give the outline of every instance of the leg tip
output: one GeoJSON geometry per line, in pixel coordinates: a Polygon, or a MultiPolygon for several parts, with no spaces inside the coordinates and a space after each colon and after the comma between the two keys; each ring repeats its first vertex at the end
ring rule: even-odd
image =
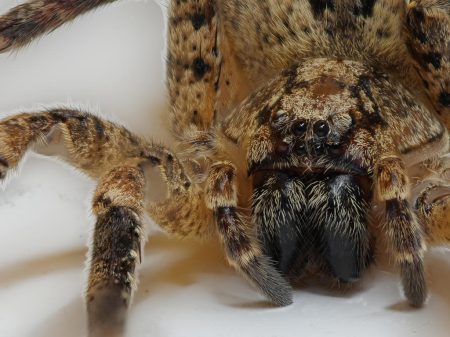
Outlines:
{"type": "Polygon", "coordinates": [[[122,290],[114,285],[107,285],[107,286],[91,291],[87,298],[87,307],[89,331],[89,337],[106,336],[110,337],[117,336],[122,336],[125,327],[127,307],[128,301],[124,298],[122,290]]]}
{"type": "Polygon", "coordinates": [[[264,256],[259,258],[255,265],[262,267],[263,268],[256,268],[252,270],[248,270],[247,276],[252,280],[265,296],[275,305],[281,307],[287,306],[293,303],[293,294],[292,287],[276,269],[270,263],[268,258],[264,256]]]}
{"type": "Polygon", "coordinates": [[[292,291],[289,286],[288,290],[287,288],[281,291],[278,291],[270,297],[271,300],[274,305],[280,307],[285,307],[290,305],[293,304],[293,296],[292,291]]]}
{"type": "Polygon", "coordinates": [[[428,292],[422,263],[418,263],[407,263],[402,266],[402,283],[405,297],[406,297],[411,307],[418,308],[422,307],[426,301],[428,294],[428,292]]]}
{"type": "Polygon", "coordinates": [[[412,308],[419,308],[423,307],[427,299],[427,290],[425,289],[416,289],[413,291],[409,290],[408,292],[405,288],[405,294],[409,304],[412,308]]]}
{"type": "Polygon", "coordinates": [[[284,307],[293,304],[293,291],[291,285],[278,273],[274,271],[275,274],[273,276],[272,285],[267,289],[266,294],[273,304],[280,307],[284,307]]]}

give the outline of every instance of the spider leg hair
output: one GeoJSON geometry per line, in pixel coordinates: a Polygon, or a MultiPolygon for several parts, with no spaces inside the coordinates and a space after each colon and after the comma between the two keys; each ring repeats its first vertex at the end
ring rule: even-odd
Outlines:
{"type": "Polygon", "coordinates": [[[33,0],[17,6],[13,8],[8,12],[0,17],[0,52],[23,46],[27,44],[37,37],[54,30],[63,24],[74,19],[78,16],[87,12],[99,6],[108,4],[116,0],[67,0],[63,1],[57,0],[33,0]]]}
{"type": "Polygon", "coordinates": [[[107,171],[130,158],[140,158],[145,159],[154,166],[165,167],[162,171],[164,179],[168,182],[169,190],[176,191],[186,188],[190,183],[180,165],[173,154],[164,147],[156,144],[150,143],[133,134],[125,128],[112,122],[104,120],[87,112],[73,109],[58,108],[39,112],[20,113],[0,120],[0,179],[4,178],[9,171],[16,168],[27,151],[31,150],[44,155],[56,155],[92,178],[99,178],[107,171]]]}
{"type": "Polygon", "coordinates": [[[313,217],[315,225],[319,225],[323,228],[322,247],[327,264],[333,275],[337,277],[339,281],[350,283],[359,279],[372,261],[373,257],[373,253],[371,245],[371,236],[368,229],[368,216],[369,212],[368,201],[368,197],[356,179],[350,175],[339,175],[331,178],[327,183],[319,181],[312,190],[315,194],[314,199],[318,200],[327,196],[325,207],[316,211],[313,217]]]}
{"type": "Polygon", "coordinates": [[[93,212],[97,218],[95,226],[90,259],[90,267],[86,297],[89,332],[90,336],[111,336],[120,335],[124,327],[127,307],[130,302],[133,291],[136,287],[136,266],[140,262],[142,242],[146,241],[142,222],[144,214],[144,189],[145,183],[144,174],[137,162],[129,161],[128,163],[114,168],[102,177],[95,192],[93,202],[93,212]]]}
{"type": "Polygon", "coordinates": [[[290,286],[277,270],[274,266],[273,262],[263,253],[261,245],[249,228],[250,220],[246,219],[238,207],[237,186],[235,178],[236,168],[229,162],[217,162],[210,167],[209,174],[207,179],[205,196],[207,207],[215,212],[214,213],[218,233],[227,255],[228,261],[262,292],[266,296],[275,304],[279,306],[285,306],[292,303],[292,291],[290,286]]]}
{"type": "Polygon", "coordinates": [[[402,283],[406,297],[412,306],[419,307],[425,302],[427,295],[427,289],[424,271],[424,264],[423,260],[426,249],[426,245],[423,230],[415,213],[407,200],[409,193],[407,190],[408,180],[403,161],[399,158],[395,156],[387,156],[380,159],[375,169],[376,182],[378,195],[380,200],[385,202],[386,207],[383,228],[394,255],[395,261],[400,268],[402,283]]]}
{"type": "Polygon", "coordinates": [[[201,190],[184,174],[183,166],[171,152],[162,146],[148,143],[119,125],[106,121],[86,112],[67,109],[56,109],[47,111],[32,113],[23,113],[0,120],[0,177],[4,178],[9,170],[14,169],[27,151],[32,148],[43,154],[52,152],[50,148],[58,145],[57,150],[67,150],[60,157],[91,177],[99,180],[93,201],[93,211],[97,218],[94,233],[87,293],[87,303],[90,332],[92,336],[110,336],[123,330],[126,311],[136,284],[135,268],[141,255],[141,247],[144,240],[143,222],[144,212],[148,212],[166,233],[180,237],[192,236],[199,237],[208,231],[212,218],[212,212],[206,208],[201,190]],[[158,167],[167,186],[169,200],[145,208],[146,191],[152,186],[147,186],[149,167],[158,167]],[[37,141],[43,138],[45,143],[38,146],[37,141]]]}

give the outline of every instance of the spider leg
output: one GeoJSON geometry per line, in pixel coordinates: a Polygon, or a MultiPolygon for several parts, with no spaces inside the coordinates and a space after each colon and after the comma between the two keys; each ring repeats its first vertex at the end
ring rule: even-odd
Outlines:
{"type": "Polygon", "coordinates": [[[113,2],[114,0],[70,0],[66,1],[50,0],[34,0],[20,5],[13,8],[7,13],[0,17],[0,52],[10,49],[17,48],[27,44],[37,37],[46,33],[50,32],[65,23],[74,19],[78,16],[99,6],[113,2]]]}
{"type": "Polygon", "coordinates": [[[428,242],[432,245],[449,244],[450,242],[450,219],[448,215],[450,204],[450,185],[446,182],[435,182],[426,187],[419,195],[415,203],[415,210],[421,220],[428,242]]]}
{"type": "Polygon", "coordinates": [[[168,188],[169,196],[178,201],[187,200],[199,194],[198,188],[193,192],[194,187],[184,172],[183,166],[173,154],[163,146],[148,142],[134,135],[125,128],[114,123],[99,118],[89,113],[77,110],[60,108],[41,112],[19,114],[0,120],[0,180],[5,178],[7,173],[15,169],[29,148],[43,155],[55,155],[95,179],[102,177],[104,173],[132,158],[138,158],[154,166],[159,166],[163,178],[168,188]]]}
{"type": "Polygon", "coordinates": [[[168,90],[170,98],[170,118],[172,130],[179,139],[183,139],[189,130],[207,130],[217,121],[227,114],[239,102],[249,93],[246,88],[247,82],[240,78],[240,71],[235,61],[232,49],[222,29],[220,22],[219,8],[221,4],[215,0],[187,0],[181,1],[171,0],[168,13],[168,23],[167,78],[168,90]]]}
{"type": "Polygon", "coordinates": [[[151,160],[158,162],[156,157],[163,156],[165,150],[161,147],[147,143],[124,128],[113,123],[106,121],[86,112],[70,109],[61,108],[35,113],[23,113],[0,120],[0,177],[4,178],[7,172],[15,168],[28,150],[32,148],[38,152],[46,154],[55,148],[56,153],[63,159],[93,178],[98,178],[105,172],[130,157],[147,157],[151,160]],[[40,140],[44,140],[44,145],[39,145],[40,140]]]}
{"type": "Polygon", "coordinates": [[[410,52],[415,63],[414,65],[416,69],[423,81],[423,85],[426,93],[431,102],[448,127],[450,127],[450,3],[444,1],[428,0],[416,0],[409,3],[406,22],[407,42],[410,52]]]}
{"type": "Polygon", "coordinates": [[[58,109],[35,113],[24,113],[0,120],[0,177],[4,178],[7,172],[15,168],[29,148],[33,147],[41,153],[48,154],[55,145],[60,157],[90,176],[100,180],[93,199],[93,210],[97,218],[94,234],[87,297],[90,330],[93,336],[111,336],[123,328],[125,311],[130,300],[135,283],[135,271],[143,239],[142,224],[145,197],[144,187],[147,187],[149,167],[159,167],[164,181],[167,183],[170,200],[151,208],[150,214],[163,230],[172,235],[183,237],[190,236],[200,237],[209,230],[212,217],[212,212],[206,208],[201,190],[198,186],[192,184],[184,172],[182,165],[174,155],[164,147],[148,143],[137,137],[124,128],[85,112],[65,109],[58,109]],[[48,142],[38,147],[34,144],[42,137],[48,142]],[[67,152],[60,155],[61,148],[67,152]]]}
{"type": "MultiPolygon", "coordinates": [[[[124,326],[126,310],[130,301],[133,291],[136,287],[136,265],[140,260],[142,243],[145,239],[142,222],[144,213],[145,185],[151,181],[146,174],[147,158],[131,158],[126,163],[117,166],[101,177],[93,199],[93,210],[97,218],[91,255],[89,280],[87,294],[87,306],[90,332],[92,336],[110,336],[121,331],[124,326]]],[[[172,236],[183,237],[201,237],[208,232],[211,216],[197,190],[190,185],[183,183],[183,188],[179,188],[177,180],[184,180],[183,176],[174,175],[170,172],[178,171],[174,168],[179,164],[175,157],[162,165],[163,158],[159,158],[161,171],[167,179],[169,186],[170,200],[150,208],[150,214],[163,231],[172,236]]]]}
{"type": "Polygon", "coordinates": [[[218,36],[218,18],[216,12],[216,0],[184,1],[176,1],[172,0],[169,7],[167,79],[171,105],[171,123],[176,135],[182,137],[185,132],[191,128],[203,130],[208,129],[214,121],[215,115],[215,100],[218,88],[218,83],[220,75],[221,59],[218,36]]]}
{"type": "Polygon", "coordinates": [[[292,298],[291,287],[276,269],[268,257],[263,254],[262,249],[254,233],[251,232],[250,221],[245,218],[243,214],[238,208],[237,185],[235,177],[236,169],[230,162],[217,162],[210,167],[209,173],[206,184],[205,198],[207,207],[214,211],[218,234],[221,241],[226,251],[229,262],[259,289],[265,295],[275,304],[280,306],[284,306],[292,303],[292,298]]]}
{"type": "Polygon", "coordinates": [[[136,287],[136,267],[139,262],[141,254],[141,246],[145,238],[142,224],[145,180],[142,169],[131,161],[127,164],[118,166],[107,173],[101,178],[94,195],[93,210],[97,219],[94,232],[90,261],[90,267],[88,285],[86,296],[89,328],[90,336],[114,336],[114,334],[120,334],[124,327],[126,310],[132,296],[132,292],[136,287]]]}
{"type": "Polygon", "coordinates": [[[425,240],[423,230],[418,220],[407,199],[409,192],[407,191],[408,179],[405,169],[404,164],[400,158],[395,156],[385,156],[380,159],[377,164],[375,170],[376,187],[379,199],[385,202],[386,209],[383,230],[386,234],[397,264],[400,268],[401,272],[402,283],[405,294],[411,305],[416,306],[421,306],[425,301],[427,294],[427,288],[424,273],[423,259],[426,248],[425,240]]]}
{"type": "Polygon", "coordinates": [[[46,33],[50,32],[65,23],[74,19],[78,16],[101,5],[110,3],[116,0],[68,0],[64,1],[56,0],[34,0],[20,5],[13,8],[8,12],[0,17],[0,52],[10,49],[17,48],[27,44],[37,37],[46,33]]]}
{"type": "MultiPolygon", "coordinates": [[[[92,177],[102,179],[94,200],[94,210],[98,216],[97,227],[101,231],[94,238],[94,245],[107,246],[112,239],[106,239],[111,233],[104,227],[110,224],[117,231],[121,225],[136,228],[140,226],[133,213],[115,206],[126,206],[129,201],[135,214],[140,214],[142,210],[135,208],[140,197],[141,173],[122,164],[131,160],[142,162],[138,169],[143,168],[147,164],[160,167],[162,175],[168,186],[169,200],[158,204],[151,204],[147,209],[150,215],[164,231],[175,236],[202,236],[208,232],[214,210],[219,235],[226,248],[230,261],[263,291],[277,305],[286,305],[292,302],[290,287],[272,265],[268,258],[262,254],[257,241],[247,232],[248,228],[243,216],[237,210],[237,197],[235,192],[234,169],[230,164],[225,165],[217,164],[210,169],[206,192],[198,185],[192,184],[184,172],[182,165],[175,156],[163,147],[147,143],[132,134],[124,128],[96,117],[87,113],[74,110],[59,109],[38,113],[25,113],[13,116],[0,121],[0,166],[3,178],[7,172],[17,166],[20,160],[27,151],[39,138],[46,137],[50,147],[54,143],[62,143],[62,147],[68,151],[62,158],[92,177]],[[111,204],[112,199],[125,203],[111,204]]],[[[129,249],[134,249],[137,245],[137,241],[129,244],[129,249]]],[[[100,309],[93,309],[94,315],[100,315],[100,309]]],[[[93,264],[95,267],[95,247],[93,264]]]]}

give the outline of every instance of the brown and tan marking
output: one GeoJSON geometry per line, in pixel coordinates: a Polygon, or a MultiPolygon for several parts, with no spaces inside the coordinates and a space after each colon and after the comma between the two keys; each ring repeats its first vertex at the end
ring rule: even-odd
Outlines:
{"type": "MultiPolygon", "coordinates": [[[[101,179],[92,204],[97,218],[88,291],[88,306],[91,334],[96,334],[97,321],[121,325],[131,292],[141,243],[142,216],[146,211],[167,234],[181,238],[218,236],[231,263],[277,306],[291,303],[290,285],[284,280],[290,270],[300,277],[304,269],[313,270],[341,283],[354,282],[371,262],[374,246],[370,236],[379,225],[368,214],[369,205],[384,204],[384,218],[381,228],[399,268],[406,296],[412,305],[421,306],[427,294],[423,262],[426,244],[449,243],[448,196],[445,155],[450,151],[448,142],[450,6],[447,0],[266,0],[171,0],[168,14],[167,82],[170,101],[169,119],[180,151],[179,157],[162,146],[143,140],[120,126],[84,112],[65,109],[19,114],[0,121],[0,179],[17,166],[28,149],[47,155],[54,153],[94,179],[101,179]],[[167,201],[147,203],[145,190],[152,187],[152,177],[146,170],[158,166],[168,188],[167,201]],[[300,253],[287,264],[270,254],[276,243],[275,237],[285,232],[292,234],[291,242],[300,253]],[[421,190],[422,184],[433,178],[439,181],[438,187],[421,190]],[[295,240],[299,232],[308,234],[309,246],[295,240]]],[[[0,18],[0,51],[12,50],[94,8],[113,1],[93,0],[34,0],[15,7],[0,18]]]]}
{"type": "Polygon", "coordinates": [[[447,126],[450,125],[450,29],[450,2],[446,1],[432,0],[418,0],[409,2],[406,24],[407,30],[407,44],[412,56],[414,60],[414,66],[422,80],[426,93],[439,116],[443,119],[447,126]]]}

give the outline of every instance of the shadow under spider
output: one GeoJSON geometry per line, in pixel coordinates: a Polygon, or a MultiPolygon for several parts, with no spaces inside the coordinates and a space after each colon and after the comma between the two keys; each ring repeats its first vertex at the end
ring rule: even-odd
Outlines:
{"type": "MultiPolygon", "coordinates": [[[[144,262],[140,272],[140,283],[134,302],[139,303],[169,284],[184,286],[197,282],[203,275],[212,275],[216,277],[237,275],[235,271],[226,264],[220,245],[214,241],[209,242],[183,241],[170,239],[164,236],[159,235],[151,237],[145,248],[144,262]],[[168,258],[167,263],[162,263],[160,259],[168,258]]],[[[0,269],[0,286],[5,287],[43,273],[47,274],[66,268],[83,265],[85,258],[86,248],[78,248],[71,250],[17,263],[0,269]]],[[[450,291],[448,291],[448,282],[450,274],[449,252],[434,251],[427,255],[427,272],[431,296],[443,298],[450,309],[450,291]]],[[[35,336],[54,335],[61,327],[57,324],[68,314],[74,319],[72,335],[65,333],[68,337],[77,335],[85,325],[84,306],[81,294],[78,299],[73,299],[60,310],[51,315],[35,329],[35,336]]],[[[273,307],[261,297],[260,301],[251,293],[241,298],[240,295],[214,288],[214,283],[208,283],[206,291],[214,295],[225,305],[242,309],[269,309],[273,307]]],[[[310,282],[300,285],[301,292],[307,292],[322,296],[342,297],[346,299],[369,288],[380,279],[379,272],[372,268],[366,274],[361,285],[348,292],[330,290],[310,282]]],[[[413,311],[402,300],[384,309],[405,312],[413,311]]],[[[395,270],[383,264],[383,269],[395,273],[395,270]]]]}

